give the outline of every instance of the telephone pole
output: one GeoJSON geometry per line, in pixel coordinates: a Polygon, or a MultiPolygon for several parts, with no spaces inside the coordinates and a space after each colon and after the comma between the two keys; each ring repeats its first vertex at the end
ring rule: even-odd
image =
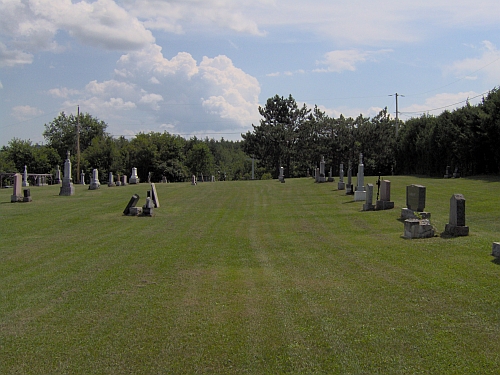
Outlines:
{"type": "Polygon", "coordinates": [[[79,115],[80,111],[79,110],[79,106],[78,104],[77,115],[77,177],[77,183],[80,184],[80,132],[79,115]]]}
{"type": "Polygon", "coordinates": [[[396,136],[398,135],[399,125],[399,121],[398,100],[398,96],[404,97],[405,96],[397,93],[394,94],[388,96],[395,96],[396,102],[396,115],[395,119],[396,129],[396,136]]]}

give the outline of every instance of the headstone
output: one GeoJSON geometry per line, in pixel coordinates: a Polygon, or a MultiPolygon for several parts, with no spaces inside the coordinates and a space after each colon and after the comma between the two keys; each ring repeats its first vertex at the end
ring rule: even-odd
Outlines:
{"type": "Polygon", "coordinates": [[[352,168],[351,163],[349,160],[348,167],[347,182],[346,191],[346,195],[352,195],[354,194],[352,182],[352,168]]]}
{"type": "Polygon", "coordinates": [[[428,238],[433,237],[435,233],[434,229],[430,223],[428,219],[406,219],[404,222],[404,233],[403,237],[410,239],[417,238],[428,238]]]}
{"type": "Polygon", "coordinates": [[[446,171],[444,177],[445,178],[451,178],[452,176],[450,170],[451,167],[449,166],[446,167],[446,171]]]}
{"type": "Polygon", "coordinates": [[[135,207],[138,202],[140,197],[139,196],[138,194],[134,194],[131,198],[124,211],[123,212],[124,215],[129,215],[130,213],[130,209],[134,207],[135,207]]]}
{"type": "Polygon", "coordinates": [[[469,233],[469,227],[465,225],[465,199],[462,194],[454,194],[450,199],[450,206],[449,223],[445,227],[445,233],[454,236],[467,236],[469,233]]]}
{"type": "Polygon", "coordinates": [[[384,180],[380,181],[380,199],[376,201],[376,210],[385,210],[394,208],[394,204],[395,203],[390,200],[390,184],[391,184],[389,180],[384,180]]]}
{"type": "Polygon", "coordinates": [[[284,176],[284,167],[280,167],[279,181],[282,183],[286,182],[285,181],[284,176]]]}
{"type": "Polygon", "coordinates": [[[74,195],[75,192],[71,176],[71,168],[70,153],[68,150],[67,154],[67,158],[64,165],[64,173],[59,195],[62,196],[70,196],[74,195]]]}
{"type": "Polygon", "coordinates": [[[148,178],[147,182],[150,183],[151,183],[151,172],[148,172],[148,178]]]}
{"type": "Polygon", "coordinates": [[[406,187],[406,206],[408,207],[402,209],[401,214],[401,219],[426,219],[430,220],[431,214],[428,212],[424,212],[426,196],[426,187],[421,185],[417,185],[413,184],[406,187]]]}
{"type": "Polygon", "coordinates": [[[494,242],[492,246],[492,256],[497,257],[495,258],[500,258],[500,242],[494,242]]]}
{"type": "Polygon", "coordinates": [[[139,177],[137,175],[137,168],[135,167],[132,168],[132,173],[129,182],[131,184],[138,184],[139,182],[139,177]]]}
{"type": "Polygon", "coordinates": [[[80,183],[81,185],[85,185],[85,173],[83,171],[81,172],[80,183]]]}
{"type": "Polygon", "coordinates": [[[458,165],[455,169],[455,170],[453,174],[453,178],[460,178],[460,175],[458,165]]]}
{"type": "Polygon", "coordinates": [[[315,170],[315,182],[318,183],[320,182],[320,170],[321,169],[317,168],[315,170]]]}
{"type": "Polygon", "coordinates": [[[100,184],[99,179],[98,169],[93,169],[92,174],[91,180],[89,186],[89,190],[95,190],[100,188],[100,184]]]}
{"type": "Polygon", "coordinates": [[[344,176],[343,163],[340,164],[339,179],[338,186],[338,190],[344,190],[345,188],[344,176]]]}
{"type": "Polygon", "coordinates": [[[334,182],[334,179],[332,173],[332,167],[330,167],[329,173],[328,182],[334,182]]]}
{"type": "Polygon", "coordinates": [[[122,178],[121,185],[124,186],[128,185],[127,184],[127,179],[128,179],[127,175],[123,175],[121,176],[122,178]]]}
{"type": "Polygon", "coordinates": [[[192,180],[191,185],[196,185],[197,184],[196,180],[196,176],[194,175],[192,175],[192,180]]]}
{"type": "Polygon", "coordinates": [[[55,177],[55,183],[57,184],[61,184],[62,182],[61,177],[61,173],[59,165],[57,165],[57,167],[55,177]]]}
{"type": "Polygon", "coordinates": [[[27,166],[25,164],[24,168],[23,177],[22,186],[25,187],[29,187],[28,176],[27,170],[27,166]]]}
{"type": "Polygon", "coordinates": [[[32,202],[32,199],[30,193],[30,189],[24,189],[23,191],[24,195],[23,198],[23,202],[32,202]]]}
{"type": "Polygon", "coordinates": [[[167,183],[167,177],[166,176],[162,176],[162,183],[167,183]]]}
{"type": "Polygon", "coordinates": [[[116,185],[114,181],[114,177],[112,172],[110,170],[108,180],[108,187],[115,187],[116,185]]]}
{"type": "Polygon", "coordinates": [[[213,174],[211,177],[211,182],[215,182],[215,177],[213,174]]]}
{"type": "Polygon", "coordinates": [[[116,185],[116,186],[120,186],[122,185],[121,181],[121,177],[120,174],[117,174],[116,183],[115,181],[116,185]]]}
{"type": "Polygon", "coordinates": [[[160,207],[159,199],[157,193],[156,188],[154,183],[151,183],[151,198],[154,204],[155,209],[160,207]]]}
{"type": "Polygon", "coordinates": [[[370,211],[374,210],[375,206],[373,204],[373,184],[367,184],[366,190],[366,194],[365,203],[363,206],[363,211],[370,211]]]}
{"type": "Polygon", "coordinates": [[[358,169],[357,178],[357,184],[356,189],[354,195],[355,195],[354,200],[357,201],[365,201],[366,199],[366,189],[364,185],[364,170],[363,157],[362,153],[360,153],[358,169]]]}
{"type": "Polygon", "coordinates": [[[21,192],[22,182],[22,176],[20,173],[16,173],[13,177],[13,193],[11,196],[11,202],[19,202],[23,200],[23,196],[21,192]]]}
{"type": "Polygon", "coordinates": [[[326,182],[325,171],[325,163],[324,156],[322,156],[320,163],[319,180],[320,183],[326,182]]]}
{"type": "Polygon", "coordinates": [[[142,212],[143,216],[148,216],[153,217],[154,205],[151,198],[148,197],[147,196],[145,205],[142,208],[142,212]]]}

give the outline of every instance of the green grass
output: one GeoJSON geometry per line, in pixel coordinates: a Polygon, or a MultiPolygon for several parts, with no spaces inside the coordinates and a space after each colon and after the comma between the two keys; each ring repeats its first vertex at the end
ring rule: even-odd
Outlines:
{"type": "MultiPolygon", "coordinates": [[[[138,192],[144,205],[148,184],[133,185],[89,191],[86,186],[76,186],[76,196],[60,197],[58,186],[31,187],[33,203],[10,203],[11,188],[0,190],[0,374],[10,374],[352,374],[497,374],[500,367],[500,265],[490,257],[492,242],[500,240],[500,178],[436,179],[397,176],[390,178],[395,209],[377,212],[361,212],[362,204],[336,189],[337,183],[314,184],[312,179],[288,179],[284,185],[274,181],[157,184],[161,206],[152,218],[121,216],[131,195],[138,192]],[[400,211],[405,204],[405,186],[414,183],[427,186],[427,210],[432,213],[431,221],[439,235],[448,221],[450,195],[457,193],[465,195],[469,237],[404,240],[400,211]]],[[[376,177],[367,177],[365,183],[375,183],[376,177]]]]}

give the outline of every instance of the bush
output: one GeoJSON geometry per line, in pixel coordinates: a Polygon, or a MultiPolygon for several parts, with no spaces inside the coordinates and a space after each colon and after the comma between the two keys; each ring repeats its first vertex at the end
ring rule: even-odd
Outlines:
{"type": "Polygon", "coordinates": [[[269,172],[265,173],[261,176],[261,180],[268,180],[272,179],[272,177],[271,173],[267,173],[269,172]]]}

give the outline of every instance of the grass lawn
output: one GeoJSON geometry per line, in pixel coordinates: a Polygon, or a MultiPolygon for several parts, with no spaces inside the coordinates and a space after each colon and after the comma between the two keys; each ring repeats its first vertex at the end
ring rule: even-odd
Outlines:
{"type": "MultiPolygon", "coordinates": [[[[488,374],[500,373],[500,264],[491,257],[492,242],[500,241],[500,178],[433,179],[401,176],[391,178],[391,197],[396,207],[391,211],[361,212],[363,202],[355,202],[333,183],[315,184],[312,179],[287,179],[285,184],[269,181],[156,184],[161,205],[152,217],[126,217],[121,214],[133,193],[139,193],[143,206],[148,184],[90,190],[77,184],[74,197],[58,196],[59,186],[31,187],[33,203],[10,203],[11,188],[0,190],[0,374],[8,374],[488,374]],[[405,205],[405,186],[414,183],[427,186],[427,207],[438,236],[428,239],[404,240],[400,211],[405,205]],[[450,196],[457,192],[466,196],[466,223],[470,228],[470,236],[457,238],[439,237],[448,221],[450,196]]],[[[375,183],[376,177],[365,177],[365,183],[375,183]]]]}

